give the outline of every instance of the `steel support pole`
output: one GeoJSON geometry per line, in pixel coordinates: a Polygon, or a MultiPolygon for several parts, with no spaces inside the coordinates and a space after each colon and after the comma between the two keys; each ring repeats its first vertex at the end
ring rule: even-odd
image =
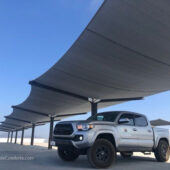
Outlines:
{"type": "Polygon", "coordinates": [[[34,125],[33,123],[32,128],[31,140],[31,144],[29,144],[33,146],[34,144],[34,137],[35,127],[35,123],[34,125]]]}
{"type": "Polygon", "coordinates": [[[97,114],[97,107],[98,103],[95,103],[91,102],[91,114],[92,116],[96,114],[97,114]]]}
{"type": "Polygon", "coordinates": [[[49,138],[48,145],[48,149],[52,149],[51,141],[52,141],[53,128],[54,122],[54,117],[51,117],[50,120],[50,125],[49,138]]]}
{"type": "Polygon", "coordinates": [[[13,135],[13,130],[11,133],[11,139],[10,143],[12,143],[13,135]]]}
{"type": "Polygon", "coordinates": [[[21,145],[23,145],[24,135],[24,127],[22,130],[21,141],[21,145]]]}
{"type": "Polygon", "coordinates": [[[7,143],[9,143],[10,133],[9,131],[8,134],[7,143]]]}
{"type": "Polygon", "coordinates": [[[15,145],[17,142],[18,131],[16,131],[15,138],[15,145]]]}

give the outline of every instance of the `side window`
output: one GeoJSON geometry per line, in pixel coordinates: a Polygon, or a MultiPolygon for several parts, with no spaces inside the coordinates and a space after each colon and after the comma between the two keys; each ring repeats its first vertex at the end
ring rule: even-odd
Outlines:
{"type": "Polygon", "coordinates": [[[118,122],[119,124],[126,125],[134,126],[134,115],[130,114],[123,114],[120,118],[118,122]]]}
{"type": "Polygon", "coordinates": [[[139,126],[144,127],[148,125],[147,121],[145,117],[139,115],[135,115],[135,126],[139,126]]]}

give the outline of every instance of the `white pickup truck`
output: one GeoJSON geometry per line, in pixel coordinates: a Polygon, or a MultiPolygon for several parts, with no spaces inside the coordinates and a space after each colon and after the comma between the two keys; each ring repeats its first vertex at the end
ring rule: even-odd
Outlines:
{"type": "Polygon", "coordinates": [[[89,162],[93,167],[98,168],[107,168],[116,160],[116,156],[117,152],[120,152],[121,156],[125,158],[133,156],[133,152],[144,152],[142,153],[154,152],[155,156],[158,161],[163,162],[168,161],[170,155],[170,151],[169,146],[170,140],[169,131],[165,129],[151,127],[150,123],[144,115],[131,112],[123,111],[114,111],[112,112],[108,112],[100,113],[90,117],[85,121],[73,121],[61,122],[57,124],[54,129],[53,139],[52,143],[54,146],[58,146],[58,153],[61,158],[66,161],[72,161],[76,159],[80,155],[87,155],[89,162]]]}

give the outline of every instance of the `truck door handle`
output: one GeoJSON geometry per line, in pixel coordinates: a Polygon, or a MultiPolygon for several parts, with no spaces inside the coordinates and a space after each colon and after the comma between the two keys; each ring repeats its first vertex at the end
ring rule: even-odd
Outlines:
{"type": "Polygon", "coordinates": [[[151,133],[151,130],[148,130],[149,133],[151,133]]]}
{"type": "Polygon", "coordinates": [[[133,128],[133,131],[137,131],[137,129],[135,128],[133,128]]]}

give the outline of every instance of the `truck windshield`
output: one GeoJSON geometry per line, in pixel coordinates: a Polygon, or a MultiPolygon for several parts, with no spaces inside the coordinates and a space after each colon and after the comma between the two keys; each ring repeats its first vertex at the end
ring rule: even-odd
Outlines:
{"type": "Polygon", "coordinates": [[[105,121],[114,122],[116,118],[120,112],[103,112],[105,113],[100,113],[95,115],[88,118],[87,121],[105,121]]]}

